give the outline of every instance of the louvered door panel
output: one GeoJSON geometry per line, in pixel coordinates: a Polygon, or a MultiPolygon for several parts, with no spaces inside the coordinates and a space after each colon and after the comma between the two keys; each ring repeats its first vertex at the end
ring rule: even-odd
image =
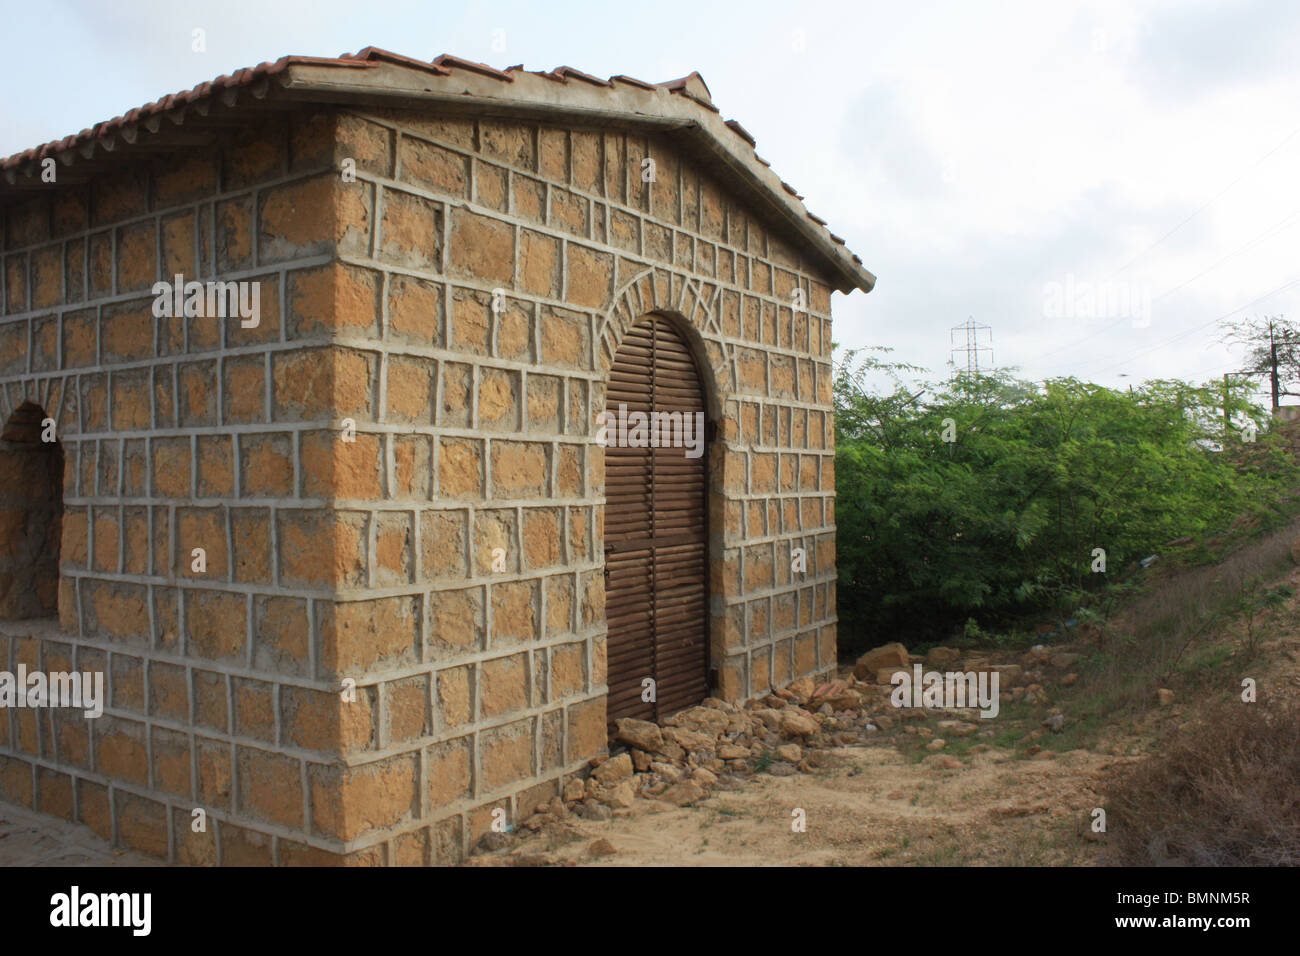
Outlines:
{"type": "Polygon", "coordinates": [[[631,716],[658,721],[703,699],[708,693],[706,454],[694,415],[705,412],[703,389],[688,345],[669,321],[649,316],[628,332],[611,368],[605,411],[615,418],[606,425],[615,429],[619,415],[673,413],[683,416],[683,430],[672,437],[690,438],[699,457],[688,457],[686,447],[628,447],[615,436],[606,450],[606,508],[605,517],[606,601],[608,628],[608,720],[631,716]],[[642,701],[644,678],[655,680],[657,701],[642,701]]]}

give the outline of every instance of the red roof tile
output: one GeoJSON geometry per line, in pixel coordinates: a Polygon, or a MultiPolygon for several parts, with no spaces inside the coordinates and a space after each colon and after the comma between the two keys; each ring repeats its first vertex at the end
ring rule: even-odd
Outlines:
{"type": "MultiPolygon", "coordinates": [[[[438,77],[453,77],[459,70],[513,84],[517,75],[531,75],[562,83],[577,80],[588,86],[610,89],[622,84],[652,93],[661,89],[689,100],[712,113],[719,114],[706,84],[698,72],[657,85],[621,74],[604,80],[564,65],[549,72],[523,70],[522,64],[503,70],[445,53],[431,61],[418,60],[375,47],[366,47],[353,54],[344,53],[338,57],[289,56],[236,71],[144,105],[66,137],[33,147],[0,160],[0,190],[7,180],[12,185],[23,166],[29,176],[35,172],[30,166],[54,155],[66,164],[80,156],[90,158],[97,143],[111,151],[113,136],[135,142],[135,126],[143,122],[150,133],[158,132],[156,117],[193,107],[206,115],[202,102],[220,93],[227,97],[225,105],[233,105],[228,91],[250,87],[258,91],[264,84],[294,67],[323,67],[364,71],[378,68],[385,64],[422,71],[438,77]]],[[[864,270],[849,268],[835,247],[844,245],[844,240],[825,229],[825,222],[800,206],[804,220],[818,224],[800,229],[817,240],[836,267],[855,286],[869,290],[876,278],[864,270]]],[[[754,151],[755,140],[736,120],[726,120],[724,126],[709,134],[716,139],[724,128],[748,146],[744,153],[763,168],[771,165],[754,151]]],[[[799,202],[802,198],[790,184],[776,179],[769,171],[755,167],[751,181],[774,193],[773,182],[799,202]]],[[[850,254],[860,268],[862,259],[850,254]]]]}

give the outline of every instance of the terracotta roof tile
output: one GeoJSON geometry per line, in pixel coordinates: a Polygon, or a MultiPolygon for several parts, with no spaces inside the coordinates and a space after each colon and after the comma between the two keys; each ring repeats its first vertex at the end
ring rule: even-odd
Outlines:
{"type": "Polygon", "coordinates": [[[735,120],[727,120],[726,125],[735,132],[751,146],[756,146],[756,141],[740,123],[735,120]]]}
{"type": "Polygon", "coordinates": [[[626,75],[618,75],[611,77],[611,82],[620,82],[625,83],[639,87],[645,90],[652,90],[656,88],[655,85],[626,75]]]}
{"type": "MultiPolygon", "coordinates": [[[[113,151],[115,138],[135,144],[141,124],[147,134],[160,134],[159,118],[166,113],[178,124],[190,108],[207,117],[207,99],[219,95],[225,107],[236,107],[237,89],[250,88],[261,99],[270,80],[297,66],[309,71],[314,67],[367,71],[388,65],[417,70],[440,77],[454,77],[460,70],[511,84],[518,77],[534,76],[563,84],[576,79],[586,86],[609,89],[623,84],[646,92],[623,94],[654,97],[663,89],[720,116],[705,82],[698,72],[655,85],[626,75],[617,75],[605,80],[564,65],[549,72],[525,70],[522,64],[503,70],[446,53],[428,62],[371,46],[336,57],[287,56],[215,78],[185,91],[172,93],[73,134],[0,159],[0,188],[16,184],[16,176],[34,174],[31,165],[54,155],[66,166],[82,158],[93,161],[98,150],[113,151]]],[[[800,206],[806,220],[817,225],[800,227],[792,220],[786,220],[817,243],[830,239],[823,251],[841,274],[849,277],[849,284],[869,290],[876,280],[863,269],[853,270],[844,264],[845,253],[833,249],[846,243],[827,229],[825,221],[800,206]],[[806,230],[818,229],[821,239],[806,230]]],[[[755,139],[737,120],[725,120],[725,127],[747,145],[737,159],[746,155],[768,170],[772,165],[754,151],[755,139]]],[[[750,181],[774,194],[777,182],[785,193],[801,202],[803,198],[790,184],[755,166],[750,181]]],[[[718,120],[701,118],[694,126],[720,142],[718,120]]],[[[302,89],[308,92],[334,87],[317,79],[307,81],[302,89]]],[[[644,108],[648,114],[656,111],[651,99],[642,107],[627,107],[631,117],[644,108]]],[[[536,92],[521,97],[520,103],[529,103],[536,92]]],[[[862,259],[849,253],[860,268],[862,259]]],[[[351,85],[365,87],[363,78],[351,85]]],[[[794,208],[782,214],[795,215],[794,208]]]]}
{"type": "MultiPolygon", "coordinates": [[[[468,60],[449,54],[443,54],[431,61],[434,65],[444,68],[457,68],[469,70],[487,76],[512,82],[514,77],[508,72],[500,70],[484,64],[468,60]]],[[[449,70],[447,75],[451,75],[449,70]]]]}
{"type": "Polygon", "coordinates": [[[608,87],[613,85],[610,80],[602,80],[596,77],[566,66],[561,66],[552,71],[550,75],[559,77],[567,81],[570,78],[578,79],[601,87],[608,87]]]}

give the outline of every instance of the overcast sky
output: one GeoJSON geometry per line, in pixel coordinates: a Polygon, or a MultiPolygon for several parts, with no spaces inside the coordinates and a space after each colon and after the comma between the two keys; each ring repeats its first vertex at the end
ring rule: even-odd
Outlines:
{"type": "Polygon", "coordinates": [[[1215,344],[1220,316],[1300,316],[1300,4],[1281,2],[1080,2],[627,3],[305,2],[172,2],[76,3],[47,1],[8,9],[0,156],[58,138],[218,75],[288,54],[335,55],[373,45],[423,59],[447,52],[503,67],[522,62],[529,70],[568,65],[603,77],[621,73],[657,82],[699,70],[724,116],[737,119],[758,139],[758,150],[879,278],[876,290],[834,297],[837,339],[846,346],[888,345],[896,358],[946,374],[952,327],[971,319],[991,328],[993,360],[1032,378],[1071,374],[1113,386],[1152,377],[1213,378],[1239,366],[1241,357],[1215,344]],[[190,49],[195,27],[206,31],[206,52],[190,49]]]}

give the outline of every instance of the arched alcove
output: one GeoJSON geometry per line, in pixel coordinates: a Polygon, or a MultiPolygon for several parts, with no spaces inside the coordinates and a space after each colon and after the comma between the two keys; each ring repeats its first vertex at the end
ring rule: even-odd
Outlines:
{"type": "Polygon", "coordinates": [[[47,415],[41,407],[28,401],[15,409],[0,434],[0,619],[17,620],[57,615],[61,534],[64,455],[47,415]]]}

